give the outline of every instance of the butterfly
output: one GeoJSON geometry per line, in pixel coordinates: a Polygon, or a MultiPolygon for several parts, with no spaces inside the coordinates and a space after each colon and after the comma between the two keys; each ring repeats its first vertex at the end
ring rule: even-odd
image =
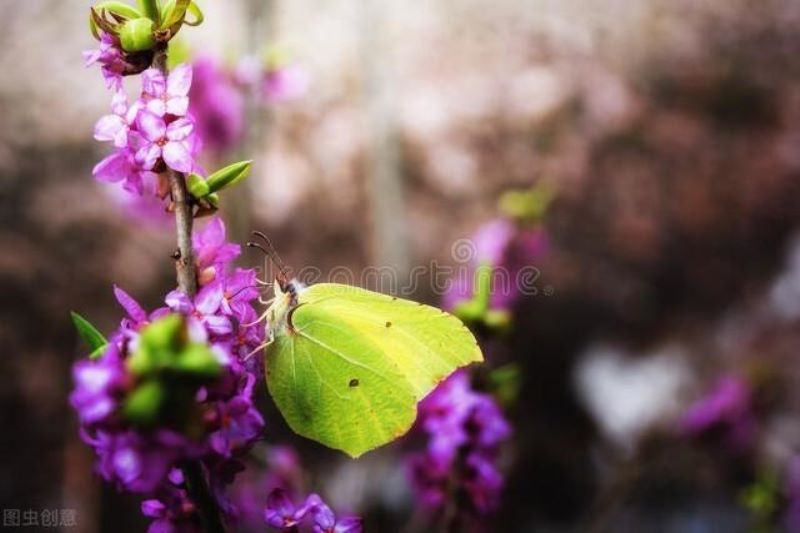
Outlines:
{"type": "Polygon", "coordinates": [[[344,284],[322,283],[306,286],[291,277],[265,235],[254,232],[267,246],[251,242],[247,246],[259,248],[271,258],[280,271],[274,284],[274,297],[266,311],[267,339],[264,348],[267,386],[272,398],[293,432],[355,457],[392,441],[406,433],[416,418],[417,404],[440,382],[460,367],[484,360],[474,336],[458,318],[434,307],[344,284]]]}

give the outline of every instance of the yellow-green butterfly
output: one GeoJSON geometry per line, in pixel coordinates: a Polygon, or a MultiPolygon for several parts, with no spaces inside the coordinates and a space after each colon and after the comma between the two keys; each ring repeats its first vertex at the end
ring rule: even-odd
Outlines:
{"type": "Polygon", "coordinates": [[[253,232],[265,241],[266,248],[254,242],[247,245],[259,248],[273,259],[281,272],[274,283],[275,297],[267,310],[266,379],[269,391],[289,426],[297,433],[355,457],[393,440],[407,432],[415,420],[417,403],[441,381],[459,367],[484,359],[473,335],[459,319],[437,308],[343,284],[321,283],[306,287],[290,277],[265,236],[259,232],[253,232]]]}

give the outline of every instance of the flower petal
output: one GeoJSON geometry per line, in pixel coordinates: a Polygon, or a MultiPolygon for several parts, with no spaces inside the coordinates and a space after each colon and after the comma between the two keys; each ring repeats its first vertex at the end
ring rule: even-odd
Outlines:
{"type": "Polygon", "coordinates": [[[169,76],[167,84],[167,94],[171,97],[188,95],[192,83],[193,71],[192,67],[187,64],[182,64],[174,69],[172,73],[169,76]]]}
{"type": "Polygon", "coordinates": [[[185,96],[170,97],[166,103],[166,112],[172,115],[179,116],[184,116],[187,114],[189,105],[189,98],[185,96]]]}
{"type": "Polygon", "coordinates": [[[93,174],[96,180],[103,182],[117,182],[121,181],[127,177],[131,170],[131,165],[126,151],[121,150],[105,158],[94,167],[93,174]]]}
{"type": "Polygon", "coordinates": [[[150,68],[143,72],[141,77],[142,83],[142,89],[145,94],[155,98],[159,98],[164,95],[166,88],[166,81],[163,74],[158,69],[150,68]]]}
{"type": "Polygon", "coordinates": [[[166,164],[175,171],[187,173],[191,172],[194,166],[193,160],[189,151],[183,142],[168,142],[163,148],[163,157],[166,164]]]}
{"type": "Polygon", "coordinates": [[[130,317],[138,322],[143,322],[147,320],[147,315],[143,308],[127,293],[119,287],[115,285],[113,289],[116,298],[119,304],[123,307],[130,317]]]}
{"type": "Polygon", "coordinates": [[[96,123],[94,131],[94,138],[99,141],[113,141],[115,145],[120,148],[125,147],[127,143],[127,131],[128,125],[120,115],[113,114],[101,117],[96,123]]]}
{"type": "Polygon", "coordinates": [[[183,118],[176,120],[169,125],[166,131],[166,136],[169,141],[180,141],[184,140],[191,135],[194,130],[194,125],[193,121],[187,118],[183,118]]]}
{"type": "Polygon", "coordinates": [[[149,112],[141,112],[137,118],[137,128],[147,140],[154,142],[164,139],[167,131],[167,127],[165,121],[161,117],[149,112]]]}

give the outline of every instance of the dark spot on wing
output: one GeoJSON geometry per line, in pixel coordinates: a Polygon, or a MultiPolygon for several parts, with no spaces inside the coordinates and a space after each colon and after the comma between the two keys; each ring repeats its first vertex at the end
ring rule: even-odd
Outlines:
{"type": "Polygon", "coordinates": [[[389,321],[388,320],[385,324],[385,328],[386,327],[388,328],[392,326],[392,323],[389,321]]]}
{"type": "Polygon", "coordinates": [[[354,378],[349,381],[349,387],[353,388],[358,386],[360,382],[359,381],[358,379],[354,378]]]}
{"type": "Polygon", "coordinates": [[[391,297],[392,301],[396,301],[397,299],[397,297],[392,297],[392,299],[391,297]]]}

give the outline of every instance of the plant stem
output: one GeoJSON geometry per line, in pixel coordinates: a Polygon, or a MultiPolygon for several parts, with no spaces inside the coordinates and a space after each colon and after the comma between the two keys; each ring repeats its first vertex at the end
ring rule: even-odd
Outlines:
{"type": "Polygon", "coordinates": [[[182,470],[189,495],[200,511],[203,519],[205,531],[212,533],[225,533],[225,529],[220,517],[220,515],[216,501],[207,484],[202,465],[199,461],[189,461],[183,465],[182,470]]]}
{"type": "MultiPolygon", "coordinates": [[[[179,290],[191,298],[195,296],[197,289],[197,275],[192,244],[193,208],[190,195],[187,190],[185,175],[169,169],[168,176],[176,221],[177,240],[176,271],[179,290]]],[[[186,462],[182,467],[188,493],[200,511],[207,533],[224,533],[225,530],[217,503],[207,483],[201,462],[196,460],[186,462]]],[[[167,48],[164,44],[156,50],[152,66],[157,68],[166,76],[168,75],[167,60],[167,48]]]]}

